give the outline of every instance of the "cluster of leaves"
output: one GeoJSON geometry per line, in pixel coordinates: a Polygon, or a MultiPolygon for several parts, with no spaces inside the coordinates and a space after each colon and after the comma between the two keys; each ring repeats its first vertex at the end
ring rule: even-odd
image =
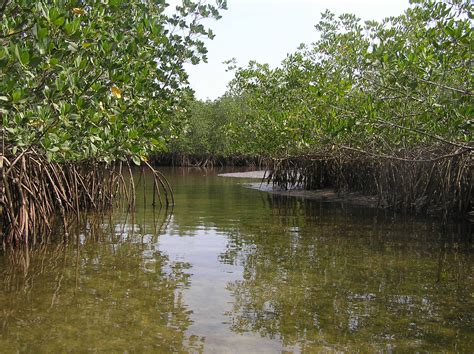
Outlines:
{"type": "Polygon", "coordinates": [[[233,148],[235,153],[254,154],[276,157],[291,156],[326,151],[339,147],[386,156],[400,155],[400,152],[443,145],[472,151],[474,100],[472,58],[474,39],[472,21],[474,17],[471,0],[436,1],[432,0],[414,0],[408,10],[402,15],[385,19],[381,22],[369,21],[363,23],[353,15],[345,14],[338,17],[328,11],[322,14],[322,20],[315,26],[320,39],[308,46],[303,45],[294,53],[290,55],[276,68],[253,62],[246,67],[237,69],[228,94],[243,101],[240,107],[246,107],[238,114],[234,114],[227,127],[227,133],[236,143],[233,148]]]}
{"type": "Polygon", "coordinates": [[[213,5],[185,0],[172,12],[164,0],[0,0],[0,110],[6,147],[16,154],[32,148],[47,155],[51,161],[75,161],[90,158],[108,162],[119,159],[131,158],[137,163],[151,152],[165,148],[163,131],[174,131],[176,112],[181,112],[183,103],[193,95],[187,84],[187,75],[183,68],[185,62],[197,63],[207,59],[203,39],[215,36],[201,24],[203,18],[220,18],[219,11],[226,8],[226,0],[219,0],[213,5]]]}

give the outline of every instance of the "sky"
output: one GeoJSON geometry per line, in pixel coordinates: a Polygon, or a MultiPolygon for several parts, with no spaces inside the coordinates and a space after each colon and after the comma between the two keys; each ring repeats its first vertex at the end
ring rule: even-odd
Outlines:
{"type": "MultiPolygon", "coordinates": [[[[276,66],[290,53],[294,52],[301,43],[311,43],[317,40],[317,34],[314,26],[320,19],[320,13],[328,9],[337,14],[352,13],[364,20],[380,20],[385,17],[399,15],[409,6],[409,0],[330,0],[326,1],[318,0],[228,0],[228,10],[222,12],[222,18],[217,21],[209,21],[204,24],[211,28],[216,35],[215,40],[206,40],[206,46],[208,50],[208,63],[204,63],[194,66],[190,64],[186,65],[191,86],[195,91],[196,98],[203,100],[209,99],[213,100],[224,94],[228,83],[233,77],[232,72],[225,72],[226,66],[223,61],[236,57],[238,66],[245,66],[251,60],[276,66]]],[[[209,4],[214,0],[208,0],[209,4]]]]}

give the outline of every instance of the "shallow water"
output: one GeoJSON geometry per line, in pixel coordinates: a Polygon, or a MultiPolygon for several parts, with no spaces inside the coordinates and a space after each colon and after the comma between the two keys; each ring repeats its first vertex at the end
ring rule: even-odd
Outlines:
{"type": "Polygon", "coordinates": [[[436,221],[383,213],[379,211],[272,195],[243,187],[246,180],[218,177],[215,172],[184,169],[166,169],[166,173],[174,187],[176,206],[168,211],[151,208],[148,179],[146,201],[140,195],[136,213],[130,214],[118,211],[106,216],[92,215],[72,232],[68,244],[54,243],[26,252],[10,252],[0,254],[0,352],[25,351],[29,352],[86,351],[228,352],[253,353],[335,351],[471,351],[474,346],[474,250],[470,225],[454,224],[443,226],[436,221]]]}

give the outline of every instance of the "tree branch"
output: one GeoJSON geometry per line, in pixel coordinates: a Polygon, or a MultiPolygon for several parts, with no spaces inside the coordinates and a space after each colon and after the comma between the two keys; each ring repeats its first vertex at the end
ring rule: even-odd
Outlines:
{"type": "Polygon", "coordinates": [[[455,152],[451,154],[442,155],[432,159],[411,159],[405,158],[389,155],[381,154],[377,154],[367,151],[361,149],[339,144],[334,144],[344,149],[349,150],[371,156],[376,158],[380,158],[408,162],[420,163],[435,162],[448,158],[456,157],[465,153],[472,151],[472,149],[459,149],[455,152]]]}
{"type": "Polygon", "coordinates": [[[431,134],[426,132],[425,131],[414,128],[410,128],[399,125],[395,123],[390,122],[380,119],[376,119],[376,121],[382,124],[390,125],[390,126],[409,131],[418,133],[419,134],[427,136],[435,140],[441,141],[441,142],[458,147],[465,149],[469,151],[473,151],[474,149],[474,148],[469,146],[450,141],[436,135],[431,134]]]}
{"type": "Polygon", "coordinates": [[[32,23],[25,27],[20,30],[6,34],[7,35],[0,35],[0,39],[3,39],[11,37],[15,35],[23,33],[29,30],[33,27],[35,23],[33,21],[32,23]]]}
{"type": "Polygon", "coordinates": [[[412,78],[419,81],[433,85],[438,86],[445,89],[450,90],[467,95],[472,96],[474,96],[474,93],[468,90],[459,89],[436,82],[420,78],[412,78]]]}

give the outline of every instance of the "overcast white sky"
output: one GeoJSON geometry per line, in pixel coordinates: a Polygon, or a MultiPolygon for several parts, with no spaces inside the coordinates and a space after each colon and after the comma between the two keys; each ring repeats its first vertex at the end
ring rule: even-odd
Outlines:
{"type": "MultiPolygon", "coordinates": [[[[222,12],[222,20],[208,23],[216,35],[215,40],[205,42],[208,49],[208,63],[203,63],[196,66],[187,65],[191,86],[195,90],[197,99],[216,99],[226,91],[226,86],[232,77],[232,73],[225,72],[226,66],[222,62],[231,58],[236,57],[239,66],[244,66],[251,60],[276,66],[290,53],[294,52],[300,43],[311,43],[317,39],[314,25],[319,21],[321,12],[328,9],[337,14],[346,13],[353,13],[364,20],[374,19],[379,20],[385,17],[400,14],[409,6],[409,0],[334,0],[330,1],[314,0],[228,0],[228,10],[222,12]]],[[[214,0],[208,0],[209,4],[214,0]]]]}

